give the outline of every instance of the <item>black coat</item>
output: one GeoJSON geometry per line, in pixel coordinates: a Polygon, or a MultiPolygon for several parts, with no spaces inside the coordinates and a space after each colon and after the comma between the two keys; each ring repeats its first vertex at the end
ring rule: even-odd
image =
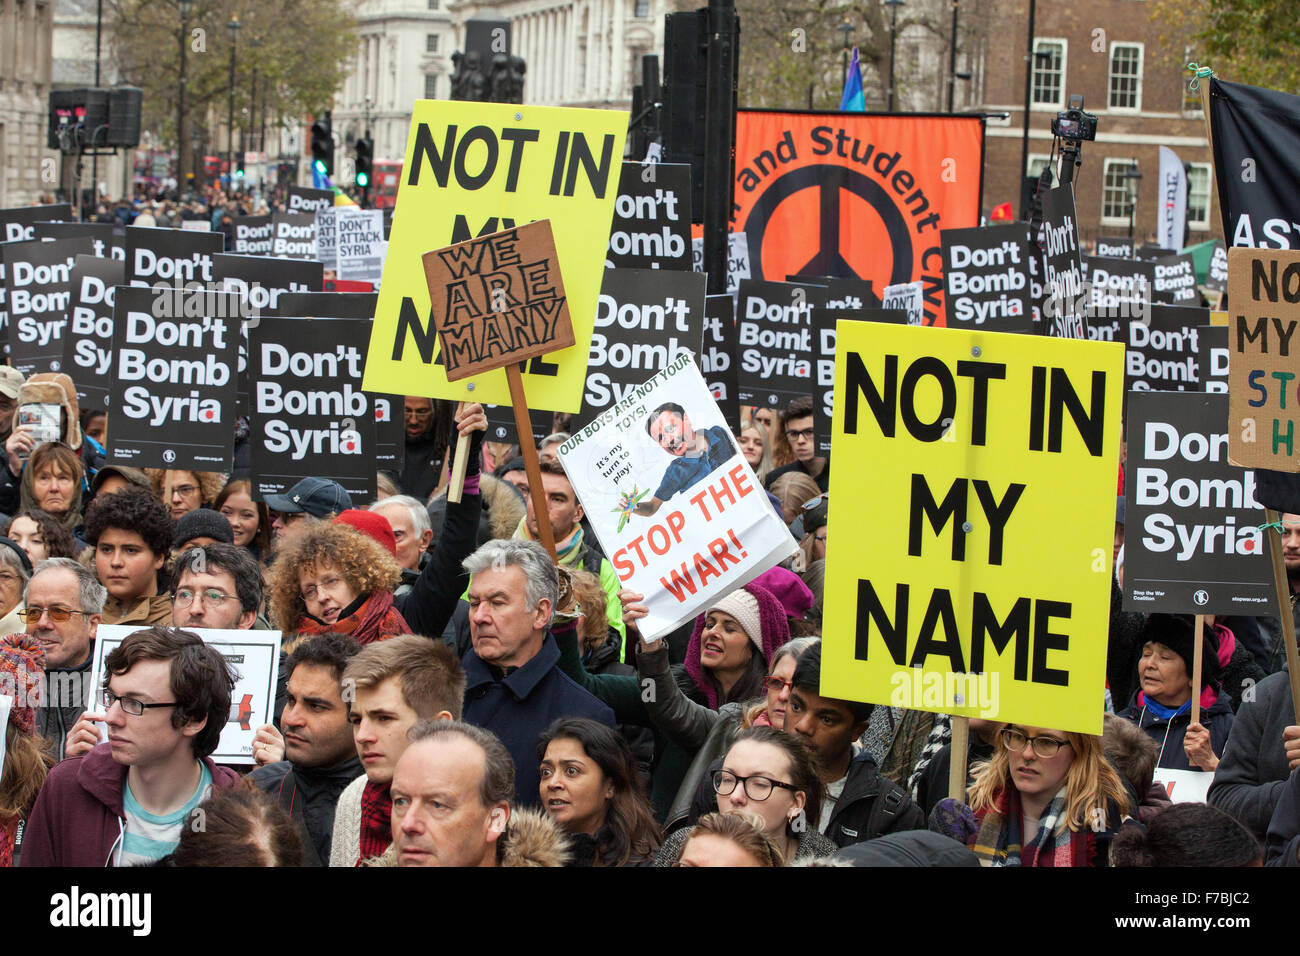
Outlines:
{"type": "Polygon", "coordinates": [[[261,767],[247,776],[260,790],[271,795],[292,818],[303,837],[304,864],[311,866],[324,866],[328,865],[337,802],[343,790],[365,772],[357,756],[353,755],[344,761],[326,768],[301,767],[284,760],[261,767]]]}
{"type": "Polygon", "coordinates": [[[851,761],[844,787],[827,826],[823,833],[840,848],[869,840],[886,833],[926,828],[926,816],[904,789],[881,775],[869,754],[862,752],[851,761]]]}
{"type": "Polygon", "coordinates": [[[406,438],[403,467],[399,477],[399,484],[403,492],[423,502],[427,501],[437,487],[447,449],[444,443],[437,440],[436,436],[430,432],[417,439],[406,438]]]}
{"type": "Polygon", "coordinates": [[[1235,817],[1262,840],[1290,774],[1282,736],[1285,728],[1296,723],[1292,702],[1288,672],[1282,671],[1269,676],[1254,688],[1253,700],[1245,700],[1238,711],[1208,794],[1207,802],[1235,817]]]}

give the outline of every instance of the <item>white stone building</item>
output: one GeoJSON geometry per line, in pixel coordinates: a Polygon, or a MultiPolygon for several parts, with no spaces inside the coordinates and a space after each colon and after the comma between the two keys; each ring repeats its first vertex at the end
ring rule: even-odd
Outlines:
{"type": "Polygon", "coordinates": [[[48,97],[51,79],[53,9],[50,0],[0,0],[0,208],[36,202],[43,193],[52,193],[57,185],[57,170],[41,162],[48,154],[46,150],[48,97]]]}

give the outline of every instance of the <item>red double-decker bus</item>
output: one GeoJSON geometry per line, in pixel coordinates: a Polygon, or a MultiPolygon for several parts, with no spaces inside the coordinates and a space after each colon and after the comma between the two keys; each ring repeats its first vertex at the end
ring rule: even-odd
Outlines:
{"type": "Polygon", "coordinates": [[[386,208],[395,206],[397,194],[402,172],[403,161],[393,160],[375,160],[373,164],[373,181],[370,193],[370,200],[373,208],[386,208]]]}

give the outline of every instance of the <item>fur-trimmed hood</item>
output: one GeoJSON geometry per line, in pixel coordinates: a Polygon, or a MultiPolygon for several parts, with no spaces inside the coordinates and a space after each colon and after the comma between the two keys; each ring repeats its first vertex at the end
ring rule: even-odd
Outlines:
{"type": "MultiPolygon", "coordinates": [[[[512,808],[508,829],[500,849],[500,865],[504,867],[563,867],[571,854],[569,839],[544,811],[530,808],[512,808]]],[[[382,856],[365,861],[363,865],[377,867],[397,867],[397,849],[393,842],[382,856]]]]}
{"type": "Polygon", "coordinates": [[[76,389],[71,378],[66,373],[39,373],[32,376],[20,387],[13,416],[13,428],[18,427],[19,408],[24,404],[35,403],[59,404],[66,413],[62,441],[75,451],[80,453],[83,441],[79,418],[80,410],[76,395],[76,389]]]}
{"type": "MultiPolygon", "coordinates": [[[[526,515],[526,505],[522,497],[514,487],[505,482],[490,475],[482,474],[480,478],[480,488],[487,511],[491,538],[511,539],[520,522],[526,515]]],[[[479,544],[483,543],[481,534],[479,544]]]]}

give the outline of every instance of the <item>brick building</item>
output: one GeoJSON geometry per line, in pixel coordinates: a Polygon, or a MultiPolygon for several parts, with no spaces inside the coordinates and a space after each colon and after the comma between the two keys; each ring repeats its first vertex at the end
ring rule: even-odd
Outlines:
{"type": "Polygon", "coordinates": [[[1010,112],[1009,120],[989,120],[987,131],[984,196],[985,208],[1010,200],[1019,215],[1022,174],[1037,175],[1052,153],[1051,119],[1068,105],[1070,94],[1083,94],[1086,109],[1098,117],[1097,140],[1083,145],[1083,163],[1074,176],[1080,235],[1086,243],[1100,236],[1128,236],[1131,180],[1124,177],[1135,159],[1142,178],[1138,183],[1133,234],[1139,244],[1156,231],[1159,146],[1169,146],[1189,171],[1188,244],[1222,236],[1220,216],[1213,198],[1211,156],[1199,95],[1187,93],[1188,73],[1177,64],[1196,57],[1191,51],[1170,51],[1160,44],[1161,24],[1150,21],[1145,0],[1096,0],[1084,5],[1062,0],[1036,0],[1035,57],[1030,113],[1029,169],[1021,170],[1028,0],[1005,0],[994,5],[993,18],[978,55],[981,65],[977,110],[1010,112]]]}

